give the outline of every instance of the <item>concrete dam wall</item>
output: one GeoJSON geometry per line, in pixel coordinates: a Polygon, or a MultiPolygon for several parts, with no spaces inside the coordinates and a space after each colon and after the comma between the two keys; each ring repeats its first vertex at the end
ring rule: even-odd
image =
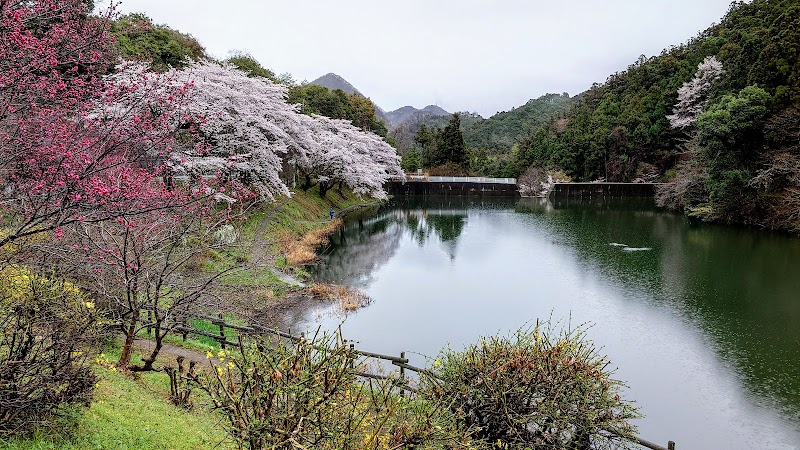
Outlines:
{"type": "MultiPolygon", "coordinates": [[[[386,183],[385,188],[390,195],[399,196],[487,196],[520,197],[515,178],[447,177],[427,177],[409,176],[404,179],[395,179],[386,183]]],[[[550,193],[550,199],[572,199],[651,198],[655,195],[656,184],[648,183],[556,183],[550,193]]]]}
{"type": "Polygon", "coordinates": [[[555,199],[578,198],[590,198],[594,199],[613,198],[650,198],[654,197],[657,184],[647,183],[556,183],[550,193],[550,197],[555,199]]]}
{"type": "Polygon", "coordinates": [[[432,176],[428,181],[409,180],[405,181],[391,181],[385,184],[385,188],[390,195],[399,196],[425,196],[429,195],[442,196],[487,196],[520,197],[515,182],[501,183],[502,182],[483,181],[479,179],[467,181],[462,181],[455,179],[446,181],[434,180],[432,176]]]}

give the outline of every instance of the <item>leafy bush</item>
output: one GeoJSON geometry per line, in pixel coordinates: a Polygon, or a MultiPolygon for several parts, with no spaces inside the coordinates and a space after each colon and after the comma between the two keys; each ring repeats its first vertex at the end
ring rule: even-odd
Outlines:
{"type": "Polygon", "coordinates": [[[72,406],[89,403],[96,379],[89,367],[88,348],[96,338],[96,317],[93,304],[70,283],[41,277],[22,267],[11,265],[0,268],[0,356],[0,437],[30,433],[38,428],[58,427],[59,417],[69,412],[72,406]]]}
{"type": "Polygon", "coordinates": [[[155,25],[150,18],[142,14],[130,14],[120,17],[112,23],[111,32],[115,39],[115,47],[122,57],[127,59],[151,61],[153,69],[160,71],[165,71],[171,67],[184,68],[193,60],[195,61],[207,58],[205,49],[194,37],[172,29],[164,25],[155,25]]]}
{"type": "Polygon", "coordinates": [[[460,352],[444,351],[434,363],[434,372],[441,381],[427,385],[424,390],[431,396],[454,406],[454,412],[464,420],[466,426],[479,428],[478,436],[486,442],[505,448],[546,449],[601,449],[625,447],[627,441],[620,436],[631,436],[636,429],[628,422],[639,416],[632,404],[621,399],[619,393],[622,383],[611,378],[607,369],[609,362],[585,336],[585,328],[555,332],[548,324],[538,324],[531,329],[520,330],[510,337],[496,337],[484,338],[460,352]]]}

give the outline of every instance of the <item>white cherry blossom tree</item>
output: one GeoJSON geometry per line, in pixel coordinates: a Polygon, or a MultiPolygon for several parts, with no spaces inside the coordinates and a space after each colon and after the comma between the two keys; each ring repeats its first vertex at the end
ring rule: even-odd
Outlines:
{"type": "Polygon", "coordinates": [[[315,177],[320,186],[320,192],[324,195],[326,191],[336,185],[348,187],[356,193],[379,198],[386,197],[382,186],[390,177],[403,175],[399,165],[400,159],[395,150],[374,133],[364,131],[352,125],[349,121],[318,116],[311,117],[314,123],[313,127],[321,145],[308,152],[298,160],[298,168],[306,179],[304,187],[308,188],[315,177]]]}
{"type": "Polygon", "coordinates": [[[175,172],[190,175],[213,175],[245,181],[262,199],[270,200],[276,195],[289,195],[288,188],[280,176],[283,169],[297,170],[303,179],[303,186],[307,188],[319,183],[323,194],[334,185],[346,186],[356,193],[385,198],[382,186],[388,177],[402,173],[398,163],[400,159],[395,150],[375,134],[363,131],[346,121],[301,114],[297,106],[287,103],[287,88],[263,78],[249,77],[243,72],[230,66],[207,62],[196,62],[184,71],[173,71],[165,75],[176,82],[191,83],[193,88],[191,100],[184,114],[188,119],[186,127],[199,127],[206,146],[176,149],[172,162],[175,172]]]}
{"type": "Polygon", "coordinates": [[[678,102],[675,107],[672,115],[667,116],[672,127],[680,129],[692,126],[702,112],[708,97],[709,92],[714,82],[722,76],[723,72],[723,64],[713,56],[708,56],[700,63],[693,79],[683,85],[678,91],[678,102]]]}

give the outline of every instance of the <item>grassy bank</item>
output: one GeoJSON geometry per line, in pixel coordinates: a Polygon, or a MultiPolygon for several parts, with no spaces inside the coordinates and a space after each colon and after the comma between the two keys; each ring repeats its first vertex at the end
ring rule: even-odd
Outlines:
{"type": "MultiPolygon", "coordinates": [[[[221,417],[210,411],[206,399],[193,393],[196,407],[191,411],[172,405],[169,401],[169,380],[166,374],[157,372],[135,375],[119,373],[103,363],[104,356],[94,367],[99,379],[91,406],[74,412],[71,420],[67,420],[69,433],[59,433],[44,429],[32,438],[0,441],[0,449],[26,450],[43,449],[177,449],[234,448],[219,424],[221,417]]],[[[284,198],[250,211],[246,219],[237,226],[239,244],[222,251],[208,250],[191,263],[190,270],[200,274],[211,274],[236,266],[243,267],[223,277],[215,293],[230,302],[231,310],[224,315],[226,322],[244,324],[235,313],[237,302],[269,308],[270,302],[283,298],[293,289],[273,273],[277,269],[303,275],[302,266],[287,264],[286,252],[292,243],[318,243],[338,225],[329,219],[329,211],[352,210],[371,201],[348,193],[341,194],[331,189],[323,199],[315,188],[307,192],[296,190],[290,198],[284,198]]],[[[189,335],[185,342],[178,334],[166,338],[165,342],[193,350],[202,355],[219,347],[214,339],[189,335]]],[[[195,320],[190,324],[201,331],[215,332],[218,328],[207,320],[195,320]]],[[[118,356],[118,344],[107,350],[108,361],[115,361],[118,356]]],[[[175,356],[164,353],[157,366],[174,361],[175,356]]],[[[132,361],[139,361],[139,356],[135,355],[132,361]]],[[[235,340],[235,333],[228,337],[235,340]]]]}
{"type": "Polygon", "coordinates": [[[37,450],[142,449],[234,449],[219,425],[220,418],[209,410],[202,400],[197,400],[198,405],[191,411],[171,404],[168,399],[169,387],[167,376],[161,372],[145,373],[136,377],[113,370],[99,363],[94,369],[99,378],[92,404],[89,408],[76,412],[75,417],[67,423],[72,432],[66,436],[44,430],[31,439],[16,439],[6,442],[0,441],[0,448],[11,450],[37,450]]]}
{"type": "Polygon", "coordinates": [[[267,214],[274,213],[264,228],[264,237],[269,241],[275,243],[288,239],[300,240],[307,233],[326,227],[329,221],[329,210],[333,209],[337,214],[346,211],[352,210],[354,206],[371,203],[371,199],[360,197],[346,191],[340,194],[335,190],[328,191],[325,197],[320,197],[317,188],[313,188],[308,191],[294,190],[290,199],[278,200],[277,204],[284,204],[278,211],[269,210],[256,212],[249,221],[251,227],[253,221],[260,223],[267,214]]]}
{"type": "Polygon", "coordinates": [[[210,249],[195,258],[191,265],[191,270],[198,274],[211,274],[233,269],[219,280],[216,290],[219,297],[227,300],[229,308],[222,308],[232,311],[260,307],[287,296],[293,288],[280,276],[276,276],[276,270],[301,278],[306,276],[303,265],[313,261],[315,257],[314,251],[325,242],[325,238],[339,226],[340,222],[330,220],[329,212],[331,208],[337,213],[355,210],[361,205],[374,203],[373,199],[363,198],[346,191],[340,193],[335,190],[328,191],[325,197],[320,197],[317,189],[313,188],[308,191],[294,190],[291,197],[279,198],[268,204],[258,205],[246,213],[245,220],[237,225],[237,243],[229,248],[219,251],[210,249]]]}

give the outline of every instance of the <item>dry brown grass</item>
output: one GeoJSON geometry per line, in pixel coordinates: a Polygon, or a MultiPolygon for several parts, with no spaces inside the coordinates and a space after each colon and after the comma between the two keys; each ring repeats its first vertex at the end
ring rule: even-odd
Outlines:
{"type": "Polygon", "coordinates": [[[362,292],[348,288],[344,286],[316,283],[306,288],[305,292],[313,298],[323,300],[338,300],[343,311],[352,311],[368,305],[371,301],[371,298],[362,292]]]}
{"type": "Polygon", "coordinates": [[[261,300],[267,303],[271,303],[276,297],[274,291],[270,288],[266,287],[268,288],[264,288],[256,290],[256,296],[261,300]]]}
{"type": "Polygon", "coordinates": [[[291,265],[305,265],[314,262],[317,258],[316,249],[328,243],[328,237],[341,227],[343,223],[342,219],[336,218],[328,223],[325,227],[309,231],[298,240],[294,240],[288,232],[281,234],[281,249],[286,256],[287,262],[291,265]]]}

